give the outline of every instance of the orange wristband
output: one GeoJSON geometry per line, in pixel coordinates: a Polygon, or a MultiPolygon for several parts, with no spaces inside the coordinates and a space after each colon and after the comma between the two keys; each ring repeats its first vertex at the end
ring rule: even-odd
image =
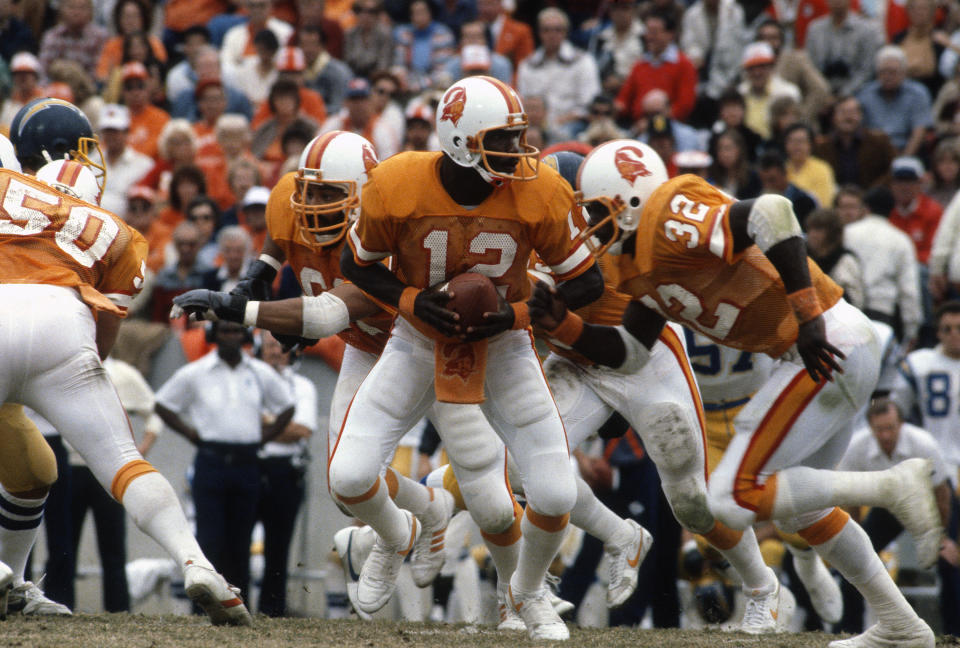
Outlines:
{"type": "Polygon", "coordinates": [[[409,317],[413,317],[414,303],[416,297],[422,290],[409,285],[402,292],[398,305],[399,312],[405,316],[409,317]]]}
{"type": "Polygon", "coordinates": [[[524,329],[528,327],[531,323],[528,306],[526,302],[515,302],[510,304],[510,305],[514,312],[515,318],[512,328],[513,330],[524,329]]]}
{"type": "Polygon", "coordinates": [[[572,346],[580,336],[583,330],[584,323],[581,317],[572,311],[568,310],[566,315],[559,325],[554,329],[547,332],[549,336],[566,345],[572,346]]]}
{"type": "Polygon", "coordinates": [[[787,294],[787,299],[792,308],[799,323],[803,324],[821,315],[823,311],[820,305],[818,297],[815,288],[811,286],[791,293],[787,294]]]}

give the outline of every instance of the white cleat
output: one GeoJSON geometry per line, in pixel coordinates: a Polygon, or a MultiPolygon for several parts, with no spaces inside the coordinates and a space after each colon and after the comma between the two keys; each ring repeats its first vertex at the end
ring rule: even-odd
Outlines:
{"type": "Polygon", "coordinates": [[[752,634],[762,634],[782,632],[788,628],[792,620],[796,606],[795,598],[788,588],[783,587],[772,570],[768,569],[775,585],[772,590],[755,590],[743,589],[746,601],[746,607],[740,629],[744,632],[752,634]]]}
{"type": "Polygon", "coordinates": [[[369,526],[360,527],[350,526],[337,531],[334,536],[334,548],[338,555],[343,569],[348,598],[356,613],[361,619],[369,620],[373,617],[359,609],[357,598],[360,571],[376,541],[377,533],[369,526]]]}
{"type": "Polygon", "coordinates": [[[632,535],[627,543],[619,545],[610,544],[604,546],[604,551],[609,554],[609,571],[607,597],[607,604],[609,608],[615,608],[626,602],[636,589],[638,581],[638,573],[639,567],[652,546],[653,540],[652,535],[634,520],[628,518],[627,523],[631,527],[632,535]]]}
{"type": "Polygon", "coordinates": [[[13,571],[4,563],[0,561],[0,620],[6,619],[8,604],[8,598],[11,590],[14,577],[13,571]]]}
{"type": "Polygon", "coordinates": [[[379,535],[361,570],[357,593],[357,602],[359,609],[369,614],[373,614],[384,606],[389,600],[396,588],[396,582],[399,570],[405,558],[412,550],[421,533],[421,525],[409,511],[401,511],[407,518],[410,531],[409,540],[400,545],[388,546],[379,535]]]}
{"type": "Polygon", "coordinates": [[[509,600],[512,607],[520,616],[526,626],[530,638],[534,640],[569,640],[569,630],[557,613],[550,602],[548,589],[543,585],[537,590],[528,593],[513,589],[511,585],[508,589],[509,600]]]}
{"type": "Polygon", "coordinates": [[[813,549],[799,550],[790,549],[794,559],[794,567],[810,598],[815,611],[820,618],[827,623],[832,624],[838,623],[843,615],[843,600],[839,585],[820,558],[813,549]]]}
{"type": "Polygon", "coordinates": [[[188,561],[184,569],[184,583],[186,593],[191,600],[202,608],[209,617],[213,625],[234,625],[253,626],[252,618],[241,598],[239,588],[229,585],[223,577],[213,569],[188,561]]]}
{"type": "Polygon", "coordinates": [[[888,628],[883,628],[879,623],[872,626],[862,634],[846,639],[836,640],[829,643],[829,648],[934,648],[936,642],[934,634],[930,627],[922,620],[917,618],[906,627],[896,631],[888,628]]]}
{"type": "Polygon", "coordinates": [[[39,587],[30,581],[26,581],[20,585],[10,589],[7,595],[7,611],[11,613],[19,613],[25,616],[67,616],[72,615],[71,610],[66,606],[47,598],[39,587]]]}
{"type": "Polygon", "coordinates": [[[434,496],[427,511],[420,519],[422,526],[422,532],[413,549],[410,564],[411,571],[414,583],[421,588],[427,587],[434,581],[444,564],[446,555],[444,548],[445,533],[450,520],[454,512],[455,505],[453,497],[449,492],[443,489],[432,489],[434,496]]]}
{"type": "Polygon", "coordinates": [[[509,599],[509,587],[507,583],[503,582],[498,582],[497,589],[497,597],[499,620],[497,627],[497,631],[503,631],[522,632],[526,631],[526,626],[523,620],[517,613],[510,604],[509,599]]]}
{"type": "Polygon", "coordinates": [[[916,545],[918,561],[923,568],[932,567],[937,561],[941,543],[944,533],[934,495],[931,477],[933,470],[932,462],[928,459],[914,458],[902,462],[889,470],[897,474],[897,479],[891,480],[890,504],[888,508],[912,536],[916,545]]]}
{"type": "Polygon", "coordinates": [[[548,572],[545,577],[549,595],[549,599],[551,603],[558,615],[562,616],[575,609],[576,606],[571,602],[560,597],[557,592],[560,584],[560,577],[554,575],[548,572]]]}

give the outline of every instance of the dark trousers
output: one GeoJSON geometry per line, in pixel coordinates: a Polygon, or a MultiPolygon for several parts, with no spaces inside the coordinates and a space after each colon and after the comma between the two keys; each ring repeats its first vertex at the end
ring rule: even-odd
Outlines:
{"type": "Polygon", "coordinates": [[[233,585],[240,588],[244,599],[248,598],[251,535],[256,520],[260,481],[260,471],[256,456],[257,446],[201,442],[195,460],[192,490],[196,511],[197,540],[204,553],[218,571],[233,585]]]}
{"type": "Polygon", "coordinates": [[[75,605],[74,581],[76,565],[73,541],[73,527],[71,515],[71,473],[68,461],[68,453],[59,435],[45,438],[54,452],[57,462],[58,478],[49,493],[45,507],[44,522],[46,529],[48,556],[43,587],[46,596],[72,609],[75,605]]]}
{"type": "Polygon", "coordinates": [[[258,607],[261,614],[277,617],[286,615],[286,594],[290,548],[293,536],[295,521],[305,493],[304,472],[293,465],[289,457],[273,457],[260,460],[261,484],[258,517],[264,528],[264,570],[258,607]]]}
{"type": "Polygon", "coordinates": [[[117,612],[130,611],[130,601],[125,569],[126,561],[126,522],[124,508],[106,492],[87,466],[71,466],[71,515],[73,531],[73,544],[74,556],[78,555],[79,544],[87,511],[92,512],[102,573],[103,606],[106,612],[117,612]]]}
{"type": "MultiPolygon", "coordinates": [[[[641,622],[648,606],[652,607],[654,627],[678,627],[680,614],[677,588],[678,552],[680,541],[680,529],[661,490],[659,477],[653,462],[646,455],[640,462],[619,466],[621,478],[617,491],[598,493],[598,498],[619,516],[634,519],[653,534],[655,541],[639,570],[639,584],[633,595],[620,607],[610,611],[609,626],[634,626],[641,622]]],[[[564,573],[559,593],[561,597],[579,606],[589,586],[595,579],[596,568],[602,556],[603,544],[597,539],[585,534],[582,548],[574,564],[564,573]]]]}

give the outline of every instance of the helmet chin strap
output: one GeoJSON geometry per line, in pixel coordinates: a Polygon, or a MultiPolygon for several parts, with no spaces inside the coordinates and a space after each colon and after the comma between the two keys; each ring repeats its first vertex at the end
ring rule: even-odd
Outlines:
{"type": "Polygon", "coordinates": [[[476,170],[483,180],[497,188],[504,186],[509,182],[509,179],[504,178],[492,174],[480,164],[478,162],[472,166],[476,170]]]}

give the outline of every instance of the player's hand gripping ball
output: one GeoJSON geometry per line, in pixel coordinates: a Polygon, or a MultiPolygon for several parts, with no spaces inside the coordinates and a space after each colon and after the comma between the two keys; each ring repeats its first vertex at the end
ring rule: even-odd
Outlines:
{"type": "Polygon", "coordinates": [[[459,323],[463,330],[471,326],[478,326],[485,323],[483,314],[489,312],[497,312],[500,307],[500,299],[495,285],[487,276],[477,273],[469,272],[452,277],[441,289],[454,295],[447,304],[446,308],[457,313],[460,317],[459,323]]]}

